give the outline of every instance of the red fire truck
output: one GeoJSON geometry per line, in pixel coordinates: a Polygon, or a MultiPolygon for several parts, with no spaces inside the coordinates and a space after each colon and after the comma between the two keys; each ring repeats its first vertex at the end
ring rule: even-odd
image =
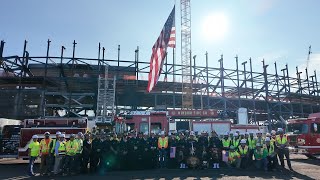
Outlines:
{"type": "Polygon", "coordinates": [[[165,111],[156,111],[152,112],[144,111],[133,111],[126,115],[125,116],[125,121],[127,128],[128,131],[135,130],[133,131],[140,132],[146,132],[151,133],[149,132],[159,133],[162,131],[168,131],[169,126],[168,121],[168,119],[165,111]]]}
{"type": "Polygon", "coordinates": [[[308,118],[294,119],[289,119],[287,124],[286,131],[288,135],[288,139],[290,146],[289,148],[292,153],[297,153],[306,155],[306,156],[311,158],[315,156],[316,155],[320,154],[320,113],[313,113],[315,114],[310,114],[308,118]]]}
{"type": "Polygon", "coordinates": [[[50,132],[51,136],[51,138],[55,138],[55,134],[58,130],[59,131],[66,134],[66,138],[69,138],[70,134],[76,134],[79,132],[85,133],[87,129],[88,122],[87,118],[52,118],[48,119],[28,119],[24,120],[23,124],[23,128],[21,128],[20,135],[21,135],[20,139],[20,143],[18,151],[19,155],[19,158],[28,158],[28,148],[29,144],[32,140],[32,136],[34,135],[38,135],[39,137],[39,142],[43,137],[44,139],[44,133],[46,132],[50,132]]]}

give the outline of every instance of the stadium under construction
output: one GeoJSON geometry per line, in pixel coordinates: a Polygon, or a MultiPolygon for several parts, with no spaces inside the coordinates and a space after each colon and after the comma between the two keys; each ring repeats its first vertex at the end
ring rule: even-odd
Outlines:
{"type": "MultiPolygon", "coordinates": [[[[65,116],[90,116],[89,112],[96,112],[99,107],[99,95],[101,77],[107,77],[108,83],[102,85],[109,90],[114,90],[107,101],[114,101],[116,114],[124,111],[153,109],[157,110],[172,109],[180,109],[182,105],[182,83],[178,81],[182,75],[183,66],[172,56],[166,58],[159,81],[154,90],[150,94],[146,92],[148,82],[146,78],[149,72],[149,62],[139,60],[139,49],[135,49],[135,56],[133,60],[121,60],[120,55],[120,46],[118,46],[118,59],[105,59],[105,49],[99,45],[98,52],[98,58],[80,58],[75,55],[76,41],[73,45],[73,57],[64,57],[64,49],[62,45],[60,56],[50,56],[50,41],[48,40],[46,56],[36,57],[29,54],[26,40],[24,45],[23,56],[3,56],[6,49],[4,41],[1,41],[0,54],[0,117],[16,119],[36,118],[62,115],[57,112],[66,111],[65,116]]],[[[288,66],[278,70],[276,62],[273,66],[262,63],[263,72],[257,72],[253,71],[251,59],[241,63],[235,57],[236,69],[225,68],[223,56],[219,60],[220,67],[209,67],[209,59],[207,53],[204,66],[197,66],[196,57],[190,58],[193,94],[193,109],[217,109],[220,113],[220,118],[236,118],[238,108],[243,107],[248,109],[250,123],[267,120],[276,121],[293,117],[306,117],[311,113],[320,111],[319,89],[316,72],[309,73],[305,70],[306,75],[303,79],[301,73],[297,68],[296,77],[290,77],[288,66]],[[274,68],[275,74],[267,73],[270,68],[274,68]]]]}

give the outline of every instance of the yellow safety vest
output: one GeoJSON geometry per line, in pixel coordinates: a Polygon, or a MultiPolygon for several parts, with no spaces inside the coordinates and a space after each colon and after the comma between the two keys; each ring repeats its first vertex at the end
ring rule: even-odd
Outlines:
{"type": "Polygon", "coordinates": [[[225,147],[230,147],[231,141],[230,139],[224,140],[226,139],[222,139],[222,140],[223,147],[227,148],[225,147]]]}
{"type": "Polygon", "coordinates": [[[83,140],[81,139],[76,139],[76,140],[78,144],[78,148],[77,153],[80,154],[82,153],[83,147],[83,140]]]}
{"type": "Polygon", "coordinates": [[[52,139],[51,141],[52,145],[50,152],[53,153],[54,153],[56,141],[56,139],[52,139]]]}
{"type": "Polygon", "coordinates": [[[264,144],[264,148],[268,151],[268,155],[270,155],[274,153],[274,145],[270,143],[269,149],[266,144],[265,146],[264,144]]]}
{"type": "Polygon", "coordinates": [[[249,136],[248,139],[248,144],[250,149],[255,149],[256,145],[256,141],[255,138],[250,139],[252,138],[249,136]]]}
{"type": "Polygon", "coordinates": [[[79,148],[77,141],[75,140],[71,141],[70,139],[66,144],[66,155],[72,156],[76,154],[78,150],[78,146],[79,148]]]}
{"type": "Polygon", "coordinates": [[[58,154],[61,155],[65,155],[66,153],[66,149],[65,142],[59,142],[60,144],[59,143],[58,154]]]}
{"type": "Polygon", "coordinates": [[[29,144],[30,154],[31,157],[35,157],[39,156],[40,144],[40,143],[36,141],[35,143],[32,139],[32,142],[29,144]]]}
{"type": "Polygon", "coordinates": [[[228,158],[231,163],[232,163],[237,159],[235,158],[240,158],[240,154],[236,151],[232,152],[229,152],[229,157],[228,158]]]}
{"type": "Polygon", "coordinates": [[[235,140],[237,139],[233,139],[233,141],[232,142],[234,147],[238,147],[240,142],[240,139],[235,140]]]}
{"type": "Polygon", "coordinates": [[[246,146],[243,148],[242,148],[241,144],[239,147],[239,151],[240,155],[246,155],[248,151],[248,146],[246,146]]]}
{"type": "Polygon", "coordinates": [[[40,141],[40,145],[41,153],[44,154],[48,154],[49,152],[49,150],[50,146],[49,148],[51,141],[51,139],[49,139],[49,143],[47,144],[45,139],[43,139],[40,141]]]}
{"type": "Polygon", "coordinates": [[[282,145],[287,143],[287,136],[285,135],[283,135],[281,139],[280,135],[277,135],[276,138],[276,142],[281,145],[282,145]]]}
{"type": "Polygon", "coordinates": [[[168,146],[168,139],[166,136],[165,138],[159,137],[158,142],[158,148],[160,149],[169,147],[168,146]]]}

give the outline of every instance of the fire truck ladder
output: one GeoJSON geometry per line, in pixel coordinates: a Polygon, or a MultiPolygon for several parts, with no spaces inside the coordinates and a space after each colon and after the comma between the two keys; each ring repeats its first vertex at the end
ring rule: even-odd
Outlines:
{"type": "Polygon", "coordinates": [[[104,74],[101,74],[98,78],[98,85],[97,104],[96,119],[96,123],[111,123],[113,120],[115,112],[114,101],[115,103],[115,94],[116,80],[115,75],[113,78],[109,78],[108,75],[108,69],[109,65],[105,65],[104,68],[104,74]]]}

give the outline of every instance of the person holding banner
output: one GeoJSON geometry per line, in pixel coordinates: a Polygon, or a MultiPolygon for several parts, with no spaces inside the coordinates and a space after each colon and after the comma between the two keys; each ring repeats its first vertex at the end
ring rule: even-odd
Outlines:
{"type": "Polygon", "coordinates": [[[173,134],[169,133],[170,137],[168,141],[169,151],[170,149],[169,157],[170,157],[168,161],[168,168],[175,168],[177,167],[177,163],[176,152],[178,142],[176,137],[175,134],[173,134]]]}

